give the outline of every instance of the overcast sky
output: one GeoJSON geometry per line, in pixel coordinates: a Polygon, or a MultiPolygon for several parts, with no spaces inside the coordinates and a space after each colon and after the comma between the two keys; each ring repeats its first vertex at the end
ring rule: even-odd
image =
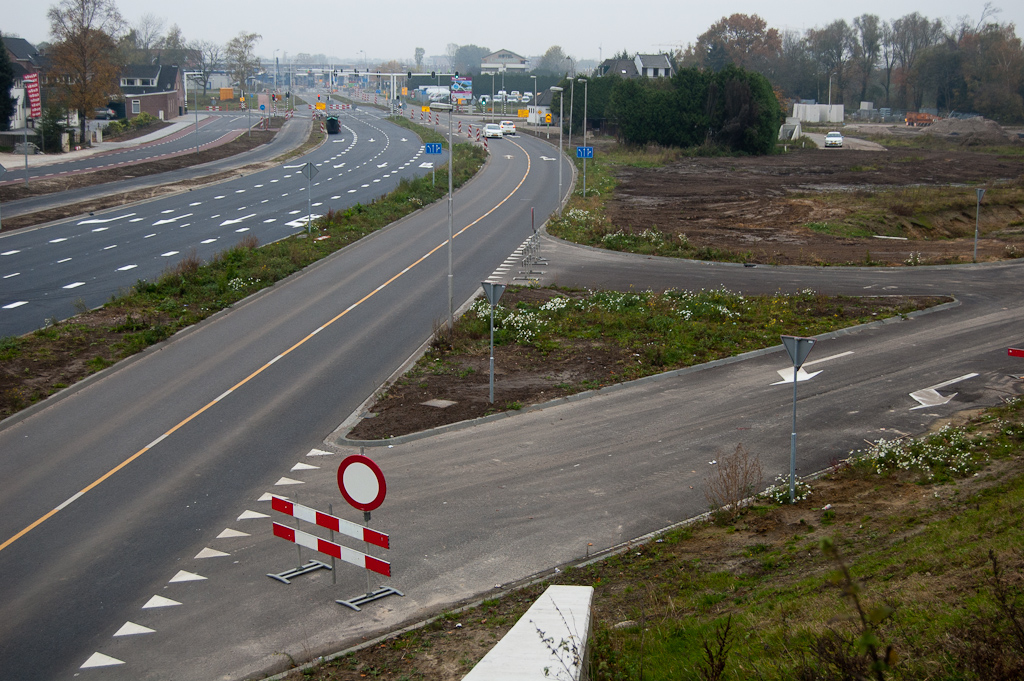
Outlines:
{"type": "MultiPolygon", "coordinates": [[[[526,57],[541,55],[554,44],[576,59],[605,59],[625,49],[629,54],[668,51],[691,42],[721,17],[735,13],[759,14],[771,27],[801,31],[869,12],[889,21],[918,10],[930,19],[954,20],[967,14],[976,24],[985,6],[984,0],[917,2],[906,0],[870,0],[838,4],[804,1],[767,3],[741,0],[697,3],[663,0],[632,2],[617,0],[457,3],[450,0],[428,0],[354,3],[337,1],[195,0],[120,0],[117,5],[127,22],[134,23],[148,12],[180,27],[186,39],[210,40],[223,44],[242,31],[262,34],[257,53],[266,57],[318,53],[361,64],[365,55],[371,65],[393,59],[412,63],[415,48],[423,47],[427,56],[445,54],[446,44],[473,44],[493,50],[508,49],[526,57]]],[[[50,40],[46,11],[57,2],[21,2],[8,1],[0,17],[0,32],[17,35],[33,43],[50,40]]],[[[1015,23],[1019,37],[1024,23],[1024,1],[997,0],[991,4],[1003,10],[995,17],[1000,23],[1015,23]]]]}

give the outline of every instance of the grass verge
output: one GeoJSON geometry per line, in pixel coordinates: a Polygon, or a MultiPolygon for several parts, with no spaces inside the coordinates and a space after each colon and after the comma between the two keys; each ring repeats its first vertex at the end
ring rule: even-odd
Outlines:
{"type": "Polygon", "coordinates": [[[1024,401],[1016,397],[958,426],[948,425],[924,438],[880,441],[836,464],[823,478],[804,482],[803,500],[789,505],[776,486],[750,504],[673,530],[598,561],[569,566],[545,580],[472,607],[444,612],[424,627],[293,674],[288,678],[336,681],[375,678],[453,681],[462,677],[516,621],[549,583],[587,585],[595,588],[594,623],[589,644],[589,678],[595,681],[694,679],[738,680],[843,679],[1019,679],[1024,675],[1024,465],[1024,401]]]}

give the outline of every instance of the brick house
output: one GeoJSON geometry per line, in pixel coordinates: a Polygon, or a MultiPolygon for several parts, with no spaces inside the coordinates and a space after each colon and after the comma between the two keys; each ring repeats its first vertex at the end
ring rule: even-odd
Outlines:
{"type": "Polygon", "coordinates": [[[181,69],[175,65],[128,65],[123,68],[120,79],[120,90],[124,98],[126,118],[131,119],[143,112],[162,120],[174,118],[185,114],[186,99],[181,69]]]}

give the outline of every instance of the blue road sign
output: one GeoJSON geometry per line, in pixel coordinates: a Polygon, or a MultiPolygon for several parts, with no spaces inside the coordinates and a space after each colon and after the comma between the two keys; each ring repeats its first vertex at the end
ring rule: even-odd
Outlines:
{"type": "Polygon", "coordinates": [[[264,104],[260,104],[259,107],[261,111],[266,109],[266,106],[264,104]]]}
{"type": "Polygon", "coordinates": [[[442,143],[425,143],[425,153],[428,154],[438,154],[438,155],[442,153],[442,143]]]}
{"type": "Polygon", "coordinates": [[[576,148],[576,157],[584,159],[593,159],[594,149],[592,146],[580,146],[576,148]]]}

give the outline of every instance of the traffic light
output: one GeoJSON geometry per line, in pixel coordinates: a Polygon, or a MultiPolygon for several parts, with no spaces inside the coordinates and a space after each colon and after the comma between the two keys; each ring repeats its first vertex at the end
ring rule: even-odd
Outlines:
{"type": "Polygon", "coordinates": [[[459,75],[459,72],[457,71],[455,71],[454,75],[457,79],[459,75]]]}
{"type": "Polygon", "coordinates": [[[410,70],[407,74],[407,78],[411,79],[412,77],[412,73],[410,70]]]}
{"type": "Polygon", "coordinates": [[[431,75],[431,78],[435,78],[436,76],[436,74],[433,70],[430,75],[431,75]]]}
{"type": "Polygon", "coordinates": [[[317,97],[318,103],[321,99],[321,95],[318,94],[317,97]]]}

